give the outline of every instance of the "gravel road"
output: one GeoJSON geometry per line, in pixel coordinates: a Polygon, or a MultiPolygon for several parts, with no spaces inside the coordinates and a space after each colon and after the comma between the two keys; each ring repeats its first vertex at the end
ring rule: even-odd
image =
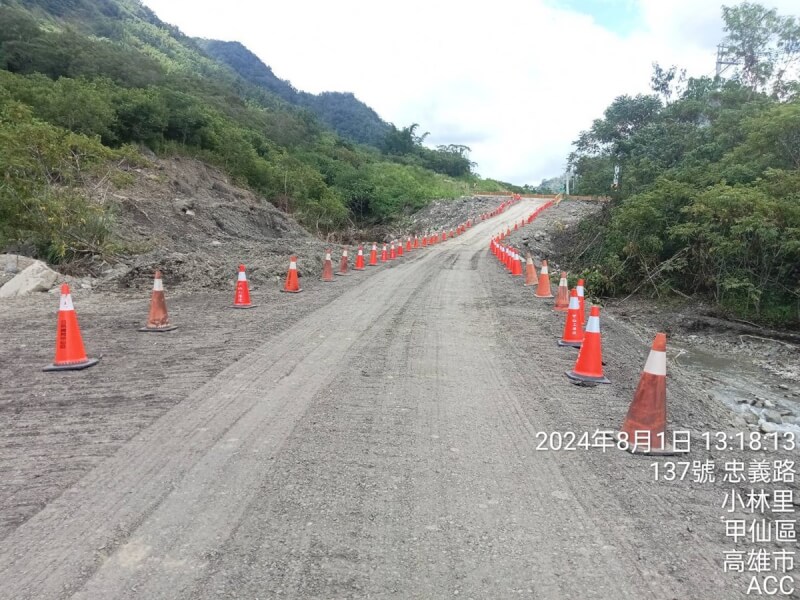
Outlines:
{"type": "MultiPolygon", "coordinates": [[[[196,341],[175,337],[183,365],[223,361],[213,378],[177,373],[163,378],[166,395],[157,414],[78,477],[17,524],[8,522],[0,546],[0,597],[101,599],[322,598],[575,598],[726,599],[744,597],[743,578],[722,571],[721,560],[727,545],[721,525],[722,484],[653,483],[649,459],[617,451],[537,451],[537,431],[591,431],[621,424],[650,342],[635,339],[622,325],[603,326],[610,387],[586,388],[569,385],[562,374],[574,363],[574,351],[554,345],[563,319],[502,271],[487,251],[489,237],[498,229],[498,220],[479,224],[455,240],[407,256],[375,272],[351,274],[335,293],[308,299],[320,286],[307,288],[305,315],[287,317],[288,325],[259,333],[258,309],[247,312],[248,340],[263,340],[249,349],[215,348],[214,340],[233,338],[241,324],[225,312],[207,332],[198,328],[196,341]]],[[[697,392],[670,380],[677,424],[696,430],[725,430],[724,412],[696,400],[697,392]]],[[[148,355],[175,371],[168,337],[137,348],[117,401],[125,403],[148,355]]],[[[83,375],[67,375],[78,386],[82,377],[107,378],[109,399],[120,375],[106,361],[83,375]]],[[[539,201],[525,200],[507,211],[508,221],[529,214],[539,201]]],[[[13,470],[15,457],[6,445],[2,465],[13,470]]],[[[179,312],[185,323],[201,299],[179,312]]]]}

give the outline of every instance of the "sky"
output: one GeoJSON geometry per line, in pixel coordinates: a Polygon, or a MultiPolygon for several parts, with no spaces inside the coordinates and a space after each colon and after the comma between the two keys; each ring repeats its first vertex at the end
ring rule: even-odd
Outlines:
{"type": "MultiPolygon", "coordinates": [[[[281,78],[310,93],[326,91],[352,92],[387,121],[402,127],[418,122],[420,133],[430,132],[425,145],[462,144],[470,147],[479,175],[517,184],[537,184],[543,179],[563,173],[572,142],[599,117],[614,98],[624,94],[648,93],[653,62],[686,68],[689,76],[714,75],[716,46],[722,38],[721,0],[486,0],[474,3],[461,0],[288,0],[143,0],[163,21],[175,25],[190,36],[242,42],[281,78]]],[[[798,14],[794,0],[766,0],[763,5],[778,8],[779,14],[798,14]]]]}

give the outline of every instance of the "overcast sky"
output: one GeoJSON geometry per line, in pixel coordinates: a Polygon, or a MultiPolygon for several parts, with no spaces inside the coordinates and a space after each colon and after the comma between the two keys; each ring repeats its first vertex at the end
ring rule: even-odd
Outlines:
{"type": "MultiPolygon", "coordinates": [[[[394,3],[380,0],[142,0],[162,19],[192,36],[242,42],[280,77],[307,92],[335,91],[352,92],[385,119],[401,127],[418,122],[430,145],[453,143],[468,145],[480,175],[519,184],[534,183],[563,172],[572,141],[620,94],[648,93],[652,62],[685,67],[691,76],[714,75],[716,45],[722,37],[721,0],[486,0],[474,3],[461,0],[406,0],[394,3]]],[[[795,0],[764,1],[782,14],[797,14],[795,0]]]]}

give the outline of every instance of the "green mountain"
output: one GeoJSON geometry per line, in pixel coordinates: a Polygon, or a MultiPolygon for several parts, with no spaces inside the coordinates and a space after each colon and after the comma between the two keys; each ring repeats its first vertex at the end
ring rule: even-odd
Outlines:
{"type": "MultiPolygon", "coordinates": [[[[246,185],[314,231],[321,233],[390,221],[421,207],[432,199],[460,195],[465,189],[496,190],[501,185],[472,175],[466,147],[453,145],[430,150],[414,133],[416,125],[399,129],[387,124],[351,94],[325,93],[315,96],[294,90],[241,45],[194,40],[162,21],[136,0],[4,0],[0,5],[0,180],[0,247],[21,243],[57,262],[97,252],[108,235],[107,222],[115,207],[89,205],[81,190],[88,179],[113,165],[141,163],[144,148],[162,155],[191,155],[221,168],[238,183],[246,185]]],[[[110,177],[119,184],[125,177],[110,177]]]]}
{"type": "Polygon", "coordinates": [[[197,39],[197,43],[208,55],[229,66],[246,81],[266,90],[291,104],[311,110],[322,122],[344,138],[356,142],[380,147],[390,130],[390,125],[383,121],[375,111],[355,97],[352,93],[326,92],[316,95],[297,90],[287,81],[278,78],[269,67],[239,42],[231,42],[197,39]]]}

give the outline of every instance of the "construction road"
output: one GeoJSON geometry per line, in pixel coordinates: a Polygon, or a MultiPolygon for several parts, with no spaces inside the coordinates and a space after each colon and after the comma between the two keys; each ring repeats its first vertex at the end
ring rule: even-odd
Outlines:
{"type": "MultiPolygon", "coordinates": [[[[499,224],[526,216],[541,202],[526,200],[511,207],[502,219],[480,223],[458,238],[409,255],[378,272],[350,274],[347,290],[227,367],[164,414],[0,541],[0,597],[12,599],[399,598],[708,599],[743,597],[743,586],[719,567],[725,541],[719,530],[719,489],[652,483],[650,460],[620,452],[537,450],[536,432],[591,430],[621,422],[647,348],[619,326],[603,323],[612,386],[594,389],[569,385],[563,375],[576,353],[555,347],[555,335],[563,321],[540,303],[534,313],[532,293],[502,273],[486,249],[499,224]]],[[[690,398],[677,387],[675,397],[690,398]]]]}

